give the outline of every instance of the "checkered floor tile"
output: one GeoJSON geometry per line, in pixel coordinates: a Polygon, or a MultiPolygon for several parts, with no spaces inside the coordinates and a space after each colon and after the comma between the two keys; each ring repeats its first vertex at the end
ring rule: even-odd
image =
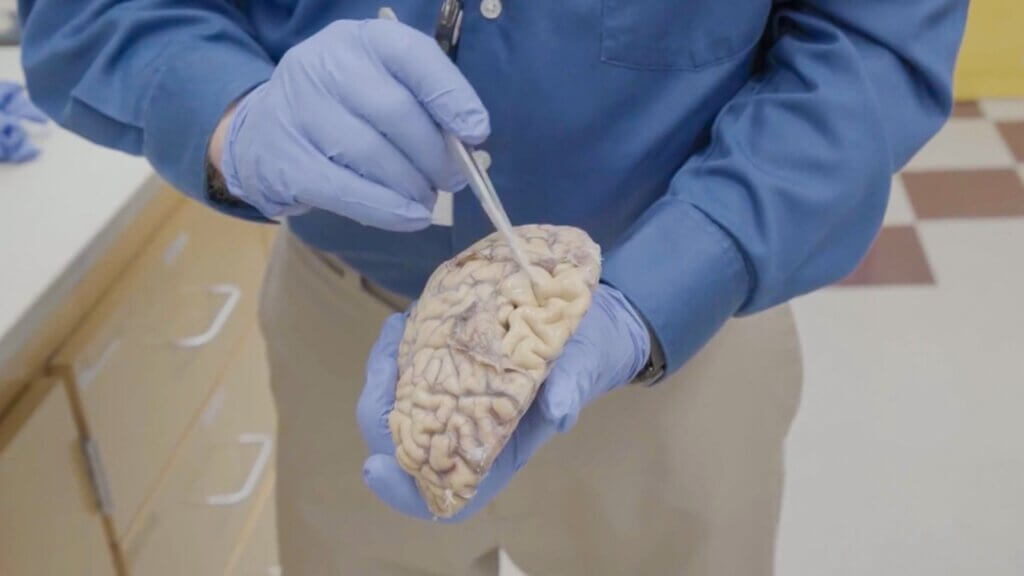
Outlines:
{"type": "Polygon", "coordinates": [[[921,222],[969,222],[981,219],[1019,219],[1024,225],[1024,101],[957,102],[952,118],[893,181],[892,193],[883,228],[870,251],[856,271],[837,285],[844,287],[892,286],[932,284],[936,281],[929,262],[929,246],[919,238],[921,222]]]}
{"type": "Polygon", "coordinates": [[[799,414],[787,439],[785,489],[776,555],[777,574],[801,576],[923,576],[937,574],[984,574],[988,576],[1020,576],[1024,571],[1020,534],[1024,534],[1024,464],[1022,407],[1024,403],[1024,196],[1024,99],[958,104],[952,119],[894,180],[885,224],[860,268],[835,288],[815,292],[793,301],[805,364],[799,414]]]}

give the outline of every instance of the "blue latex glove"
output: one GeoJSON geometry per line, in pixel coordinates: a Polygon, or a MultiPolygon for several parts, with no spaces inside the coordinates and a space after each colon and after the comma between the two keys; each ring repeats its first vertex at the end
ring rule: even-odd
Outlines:
{"type": "Polygon", "coordinates": [[[311,207],[331,211],[370,226],[397,231],[417,230],[429,226],[437,189],[457,191],[467,184],[445,147],[441,126],[472,145],[482,142],[490,131],[487,111],[466,79],[431,38],[398,22],[383,20],[341,20],[333,23],[286,53],[270,79],[241,99],[230,124],[221,159],[221,169],[230,192],[272,218],[300,212],[311,207]]]}
{"type": "Polygon", "coordinates": [[[12,82],[0,80],[0,113],[19,120],[26,120],[41,124],[46,123],[49,117],[33,104],[22,86],[12,82]]]}
{"type": "Polygon", "coordinates": [[[46,123],[49,118],[31,102],[22,86],[8,81],[0,81],[0,162],[19,163],[34,159],[39,153],[39,149],[33,145],[21,122],[25,120],[36,123],[46,123]]]}
{"type": "Polygon", "coordinates": [[[39,154],[39,150],[31,142],[25,130],[17,118],[0,113],[0,163],[22,163],[33,159],[39,154]]]}
{"type": "MultiPolygon", "coordinates": [[[[493,499],[541,446],[555,435],[569,430],[575,423],[583,407],[601,395],[632,380],[649,356],[650,343],[647,329],[633,308],[617,290],[602,284],[595,291],[591,306],[555,364],[533,403],[481,484],[476,495],[461,512],[443,522],[459,522],[475,514],[493,499]]],[[[369,488],[386,503],[403,514],[424,519],[433,519],[413,480],[399,465],[393,455],[395,450],[386,419],[394,404],[397,378],[397,350],[404,330],[406,315],[397,313],[388,319],[369,357],[365,386],[357,406],[357,418],[371,454],[364,464],[364,478],[369,488]]]]}

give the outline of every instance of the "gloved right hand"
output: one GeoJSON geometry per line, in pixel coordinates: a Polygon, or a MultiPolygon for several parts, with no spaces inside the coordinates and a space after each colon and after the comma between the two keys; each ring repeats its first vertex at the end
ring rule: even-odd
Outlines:
{"type": "Polygon", "coordinates": [[[340,20],[287,51],[271,78],[240,100],[229,123],[220,158],[220,169],[230,192],[272,218],[299,213],[311,208],[325,209],[367,225],[395,231],[413,231],[429,226],[437,189],[456,192],[467,184],[445,147],[442,128],[469,144],[480,144],[490,133],[488,112],[467,80],[430,37],[401,23],[387,20],[340,20]]]}

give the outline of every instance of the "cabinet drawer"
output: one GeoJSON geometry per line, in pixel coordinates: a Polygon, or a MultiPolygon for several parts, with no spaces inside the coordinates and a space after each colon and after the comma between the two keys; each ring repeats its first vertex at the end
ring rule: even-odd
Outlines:
{"type": "Polygon", "coordinates": [[[109,502],[105,503],[118,540],[126,534],[146,497],[152,493],[167,463],[246,330],[255,325],[257,295],[266,258],[260,225],[234,220],[189,202],[165,223],[155,237],[53,360],[52,367],[70,381],[72,393],[80,407],[87,433],[94,442],[108,482],[109,502]]]}
{"type": "Polygon", "coordinates": [[[237,559],[229,572],[230,576],[281,576],[281,569],[279,565],[275,502],[272,489],[264,499],[259,508],[250,532],[237,550],[237,559]]]}
{"type": "Polygon", "coordinates": [[[262,341],[257,330],[252,329],[238,355],[232,359],[225,376],[213,391],[198,420],[172,462],[168,472],[125,539],[125,563],[130,574],[149,576],[192,574],[224,574],[244,527],[269,489],[272,475],[276,421],[262,341]]]}
{"type": "Polygon", "coordinates": [[[103,576],[115,574],[114,563],[104,530],[102,518],[97,510],[69,401],[62,384],[49,381],[40,381],[31,385],[0,426],[0,574],[15,576],[72,574],[103,576]]]}

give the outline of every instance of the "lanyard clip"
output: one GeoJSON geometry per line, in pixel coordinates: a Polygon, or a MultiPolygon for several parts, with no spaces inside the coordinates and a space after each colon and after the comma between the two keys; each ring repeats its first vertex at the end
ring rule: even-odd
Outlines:
{"type": "Polygon", "coordinates": [[[459,36],[463,14],[463,0],[444,0],[440,9],[439,19],[435,32],[435,38],[441,48],[452,60],[456,59],[459,36]]]}

